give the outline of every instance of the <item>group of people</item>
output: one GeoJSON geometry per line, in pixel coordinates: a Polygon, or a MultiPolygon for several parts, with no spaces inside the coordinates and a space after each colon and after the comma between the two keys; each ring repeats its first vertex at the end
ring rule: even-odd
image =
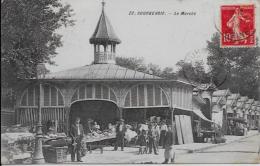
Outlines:
{"type": "Polygon", "coordinates": [[[175,134],[174,130],[171,125],[167,125],[165,120],[160,123],[154,122],[152,122],[148,123],[147,121],[145,125],[141,125],[139,129],[140,133],[138,137],[137,142],[139,145],[139,154],[149,153],[150,155],[153,151],[155,155],[158,155],[158,146],[162,146],[165,150],[165,159],[164,163],[168,163],[169,161],[172,163],[174,162],[175,156],[173,147],[175,142],[175,134]],[[148,126],[148,130],[146,130],[146,126],[148,126]]]}
{"type": "Polygon", "coordinates": [[[228,124],[227,133],[230,135],[247,135],[248,130],[249,126],[245,123],[233,122],[235,121],[230,120],[228,124]]]}
{"type": "MultiPolygon", "coordinates": [[[[173,127],[172,129],[172,125],[167,125],[165,120],[164,120],[160,122],[150,122],[146,121],[144,124],[134,125],[133,125],[132,129],[137,132],[138,136],[137,137],[136,142],[139,147],[139,154],[149,153],[149,154],[153,153],[158,156],[158,147],[161,146],[165,149],[165,159],[164,163],[173,162],[175,157],[174,151],[173,147],[175,142],[175,132],[173,127]]],[[[117,150],[120,145],[122,151],[124,150],[125,138],[124,140],[126,130],[126,126],[123,119],[122,119],[117,123],[116,128],[116,143],[114,149],[115,150],[117,150]]]]}
{"type": "MultiPolygon", "coordinates": [[[[75,122],[71,125],[70,132],[70,137],[72,138],[71,149],[71,161],[74,162],[76,157],[77,157],[77,162],[82,162],[81,157],[82,140],[84,135],[84,131],[83,126],[80,122],[80,118],[78,116],[75,120],[75,122]]],[[[124,146],[124,141],[125,125],[122,123],[118,123],[116,129],[116,144],[115,148],[116,150],[118,146],[121,146],[122,151],[124,146]]],[[[93,132],[97,132],[100,130],[100,126],[94,121],[90,119],[88,121],[86,132],[89,133],[93,132]]],[[[108,125],[108,129],[112,131],[114,130],[114,128],[112,124],[110,122],[108,125]]]]}
{"type": "MultiPolygon", "coordinates": [[[[165,150],[165,159],[164,163],[168,163],[169,161],[174,162],[175,155],[173,150],[175,135],[174,128],[173,130],[172,125],[166,125],[166,121],[162,121],[161,123],[153,122],[147,122],[144,124],[138,125],[138,128],[135,129],[138,134],[137,139],[137,143],[140,147],[139,153],[143,153],[145,151],[149,153],[155,152],[154,154],[158,155],[158,146],[162,146],[165,150]]],[[[80,151],[81,142],[83,138],[84,132],[83,127],[80,123],[80,118],[76,118],[75,123],[71,127],[70,131],[70,135],[72,139],[72,143],[71,160],[75,162],[75,156],[77,156],[77,161],[82,163],[80,151]]],[[[127,130],[127,126],[122,118],[115,124],[116,140],[114,148],[114,151],[118,150],[119,146],[123,152],[124,151],[125,143],[125,135],[127,130]]],[[[107,126],[113,131],[112,123],[107,126]]]]}

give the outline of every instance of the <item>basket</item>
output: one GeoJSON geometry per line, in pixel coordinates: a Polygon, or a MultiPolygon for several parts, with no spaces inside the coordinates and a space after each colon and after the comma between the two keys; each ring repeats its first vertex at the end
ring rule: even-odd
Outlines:
{"type": "Polygon", "coordinates": [[[50,146],[50,147],[43,148],[43,154],[46,162],[51,163],[62,163],[67,161],[67,152],[68,148],[67,146],[61,147],[54,147],[50,146]]]}

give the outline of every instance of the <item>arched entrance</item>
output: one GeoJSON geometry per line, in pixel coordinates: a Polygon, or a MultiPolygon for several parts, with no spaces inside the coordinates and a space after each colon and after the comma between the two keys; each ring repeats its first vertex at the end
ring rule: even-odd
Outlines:
{"type": "Polygon", "coordinates": [[[74,122],[76,117],[80,117],[84,128],[87,129],[87,122],[89,118],[95,121],[100,125],[101,129],[102,130],[107,128],[108,123],[114,123],[115,121],[119,116],[119,110],[117,104],[117,99],[116,94],[115,94],[113,89],[106,85],[101,84],[97,83],[85,83],[80,86],[76,89],[75,90],[73,96],[72,94],[69,116],[69,125],[74,122]]]}
{"type": "Polygon", "coordinates": [[[100,125],[101,129],[102,130],[106,129],[109,122],[110,123],[115,123],[115,122],[119,117],[119,111],[118,107],[114,102],[107,100],[100,100],[96,99],[98,100],[80,100],[72,103],[70,110],[69,120],[70,124],[74,122],[76,117],[80,117],[81,118],[81,122],[85,130],[87,127],[87,123],[88,119],[91,119],[95,121],[100,125]]]}

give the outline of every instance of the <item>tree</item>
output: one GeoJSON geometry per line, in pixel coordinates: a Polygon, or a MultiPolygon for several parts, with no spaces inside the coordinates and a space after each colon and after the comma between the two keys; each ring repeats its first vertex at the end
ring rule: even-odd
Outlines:
{"type": "Polygon", "coordinates": [[[161,77],[172,79],[176,79],[176,73],[172,70],[174,69],[170,67],[166,67],[162,70],[161,77]]]}
{"type": "Polygon", "coordinates": [[[155,64],[149,63],[147,67],[149,71],[149,73],[157,76],[161,76],[162,74],[162,72],[160,66],[155,64]]]}
{"type": "Polygon", "coordinates": [[[130,69],[135,70],[142,72],[147,72],[147,68],[145,64],[144,63],[144,59],[142,58],[126,57],[116,57],[116,64],[123,67],[130,69]]]}
{"type": "Polygon", "coordinates": [[[165,78],[174,79],[176,78],[176,74],[174,73],[172,68],[171,67],[167,67],[162,70],[159,65],[154,64],[150,63],[147,66],[144,62],[144,60],[143,58],[125,57],[116,57],[116,64],[129,69],[135,70],[137,71],[146,73],[155,75],[161,77],[165,78]]]}
{"type": "Polygon", "coordinates": [[[185,60],[181,60],[177,62],[176,65],[178,68],[177,72],[177,76],[182,77],[180,78],[185,78],[187,80],[191,82],[202,83],[208,83],[210,79],[208,73],[206,73],[203,62],[201,61],[195,61],[194,64],[190,62],[186,62],[185,60]]]}
{"type": "Polygon", "coordinates": [[[44,63],[55,64],[51,59],[56,55],[56,48],[62,46],[61,39],[62,36],[57,33],[56,30],[63,26],[68,26],[73,25],[74,21],[71,18],[73,12],[69,5],[64,5],[58,0],[2,0],[1,3],[1,67],[2,71],[1,82],[2,87],[12,88],[16,86],[19,80],[29,78],[35,77],[37,64],[44,63]]]}
{"type": "Polygon", "coordinates": [[[238,92],[242,95],[247,96],[251,98],[259,99],[259,93],[257,89],[259,85],[260,71],[260,47],[258,46],[250,48],[220,48],[220,35],[217,33],[215,33],[212,38],[211,41],[207,41],[207,50],[209,51],[209,55],[207,59],[208,64],[211,68],[213,79],[218,82],[222,82],[225,77],[225,82],[219,87],[223,89],[228,88],[233,92],[238,92]]]}

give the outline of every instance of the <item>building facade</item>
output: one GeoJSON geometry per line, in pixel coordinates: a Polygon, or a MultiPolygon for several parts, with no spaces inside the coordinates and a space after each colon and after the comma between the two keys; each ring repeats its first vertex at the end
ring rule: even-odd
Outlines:
{"type": "Polygon", "coordinates": [[[42,118],[43,124],[50,120],[57,120],[59,124],[58,130],[62,132],[67,132],[70,124],[76,116],[80,116],[84,124],[88,118],[94,119],[100,123],[106,124],[113,121],[118,118],[124,118],[127,120],[143,120],[154,115],[165,115],[165,118],[170,118],[169,111],[173,108],[180,111],[192,111],[192,94],[193,86],[187,82],[176,80],[170,80],[146,73],[128,69],[115,64],[116,52],[116,46],[121,43],[120,39],[117,37],[109,20],[105,13],[104,4],[103,2],[101,15],[98,22],[95,30],[89,41],[94,47],[94,64],[84,66],[59,72],[42,75],[37,79],[32,79],[22,85],[18,93],[18,99],[16,105],[16,122],[23,125],[36,125],[37,119],[39,101],[42,106],[42,118]],[[40,81],[42,85],[42,92],[39,100],[39,88],[38,84],[40,81]]]}

